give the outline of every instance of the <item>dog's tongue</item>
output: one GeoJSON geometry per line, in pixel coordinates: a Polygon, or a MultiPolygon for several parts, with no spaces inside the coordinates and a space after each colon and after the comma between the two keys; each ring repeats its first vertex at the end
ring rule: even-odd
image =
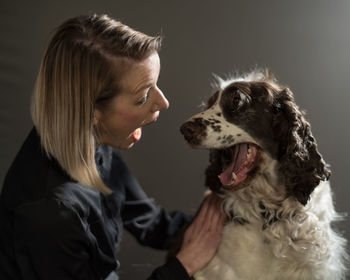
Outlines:
{"type": "Polygon", "coordinates": [[[227,168],[224,172],[219,175],[219,178],[222,184],[226,186],[229,186],[236,182],[237,184],[241,181],[245,179],[245,177],[243,178],[239,178],[242,177],[238,172],[240,168],[245,162],[247,157],[248,149],[248,145],[247,143],[243,143],[241,144],[237,144],[231,149],[233,149],[232,162],[227,168]],[[232,174],[234,171],[238,178],[233,178],[232,174]],[[233,182],[233,179],[235,179],[235,182],[233,182]]]}

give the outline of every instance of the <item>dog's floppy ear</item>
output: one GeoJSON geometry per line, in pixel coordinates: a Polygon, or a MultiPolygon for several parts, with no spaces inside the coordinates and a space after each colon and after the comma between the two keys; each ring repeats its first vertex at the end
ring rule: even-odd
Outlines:
{"type": "Polygon", "coordinates": [[[321,180],[328,180],[331,173],[318,151],[316,142],[311,132],[310,124],[305,119],[303,114],[295,103],[292,92],[287,87],[280,92],[274,105],[275,111],[274,129],[276,139],[280,145],[279,150],[280,172],[284,175],[286,188],[288,193],[296,198],[301,204],[306,205],[311,193],[321,180]]]}

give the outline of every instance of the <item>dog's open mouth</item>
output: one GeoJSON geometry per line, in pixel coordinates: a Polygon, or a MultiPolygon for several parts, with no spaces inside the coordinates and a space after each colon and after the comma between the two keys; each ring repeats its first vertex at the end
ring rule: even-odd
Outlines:
{"type": "Polygon", "coordinates": [[[233,146],[224,150],[222,156],[222,160],[223,166],[224,171],[218,176],[220,181],[224,188],[232,188],[238,185],[244,181],[248,177],[249,173],[254,167],[259,155],[259,147],[253,144],[249,143],[241,143],[233,146]]]}

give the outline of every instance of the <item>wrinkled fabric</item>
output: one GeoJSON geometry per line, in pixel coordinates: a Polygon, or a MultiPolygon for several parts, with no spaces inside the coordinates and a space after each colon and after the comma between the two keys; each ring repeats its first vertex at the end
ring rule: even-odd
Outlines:
{"type": "MultiPolygon", "coordinates": [[[[114,193],[105,195],[91,188],[84,186],[71,178],[51,156],[50,160],[40,148],[40,139],[34,127],[17,155],[6,176],[0,199],[0,279],[48,279],[52,280],[59,279],[85,280],[94,279],[118,279],[116,272],[119,266],[117,256],[124,226],[137,240],[140,244],[160,249],[167,249],[172,235],[186,222],[190,221],[190,217],[180,212],[167,212],[146,195],[121,158],[119,150],[106,146],[100,146],[96,151],[96,165],[102,179],[114,193]]],[[[148,279],[190,279],[179,261],[175,258],[156,269],[148,279]]]]}

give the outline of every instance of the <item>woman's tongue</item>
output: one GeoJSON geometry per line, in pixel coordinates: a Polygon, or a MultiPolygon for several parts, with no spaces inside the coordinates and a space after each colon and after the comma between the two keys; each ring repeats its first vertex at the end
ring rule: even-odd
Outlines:
{"type": "Polygon", "coordinates": [[[244,143],[243,144],[239,144],[235,145],[232,149],[233,149],[232,162],[227,168],[224,172],[219,175],[219,178],[223,186],[234,186],[240,183],[246,179],[247,175],[247,172],[250,170],[246,167],[242,167],[245,162],[247,158],[248,148],[248,144],[244,143]],[[234,172],[235,174],[232,173],[234,172]]]}
{"type": "Polygon", "coordinates": [[[139,141],[141,139],[142,133],[142,128],[140,127],[138,128],[132,133],[132,137],[134,141],[135,142],[139,141]]]}

